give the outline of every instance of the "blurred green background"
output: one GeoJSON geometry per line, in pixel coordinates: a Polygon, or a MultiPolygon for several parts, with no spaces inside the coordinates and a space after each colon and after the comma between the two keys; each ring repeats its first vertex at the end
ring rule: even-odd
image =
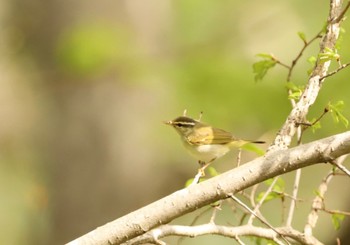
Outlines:
{"type": "MultiPolygon", "coordinates": [[[[198,165],[184,150],[175,131],[161,123],[181,115],[184,109],[188,109],[188,115],[197,118],[200,111],[204,112],[202,120],[235,133],[238,137],[271,141],[290,111],[285,85],[287,71],[279,66],[269,72],[263,82],[255,83],[252,68],[257,53],[272,53],[284,62],[291,63],[303,45],[296,32],[303,31],[309,40],[323,27],[328,13],[329,1],[281,1],[271,0],[235,1],[181,0],[173,1],[137,0],[101,1],[83,1],[34,0],[30,1],[0,1],[0,75],[0,196],[0,244],[60,244],[65,243],[105,223],[147,204],[183,187],[184,183],[196,173],[198,165]]],[[[311,109],[309,118],[318,117],[329,101],[343,100],[345,104],[344,114],[349,117],[349,68],[326,80],[316,104],[311,109]]],[[[294,226],[302,230],[315,190],[323,177],[331,168],[327,165],[318,165],[303,170],[300,195],[303,200],[298,206],[294,226]]],[[[344,177],[336,177],[330,186],[326,201],[327,208],[349,210],[348,180],[344,177]]],[[[322,214],[314,234],[326,244],[334,244],[335,237],[345,235],[349,223],[347,219],[339,231],[333,231],[330,215],[322,214]]],[[[305,133],[304,142],[310,141],[345,131],[345,126],[335,123],[329,114],[322,120],[322,129],[313,134],[311,130],[305,133]]],[[[292,81],[298,85],[307,82],[308,57],[317,54],[319,42],[315,42],[305,53],[295,70],[292,81]]],[[[277,226],[281,220],[281,203],[277,201],[266,204],[264,208],[271,223],[277,226]]],[[[182,244],[233,244],[231,239],[208,236],[194,239],[185,239],[182,244]]],[[[217,170],[223,173],[234,166],[237,150],[213,163],[217,170]]],[[[344,63],[349,61],[349,35],[345,32],[342,38],[341,56],[344,63]]],[[[224,224],[230,223],[231,211],[224,208],[221,214],[224,224]]],[[[178,223],[189,224],[194,217],[183,217],[178,223]]],[[[244,151],[242,158],[245,162],[255,156],[244,151]]],[[[293,173],[285,176],[286,183],[292,184],[293,173]]],[[[349,29],[349,20],[342,27],[349,29]]]]}

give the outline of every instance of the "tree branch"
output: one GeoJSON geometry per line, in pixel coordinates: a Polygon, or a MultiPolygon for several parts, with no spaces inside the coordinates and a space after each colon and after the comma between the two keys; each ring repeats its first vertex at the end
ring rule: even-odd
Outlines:
{"type": "MultiPolygon", "coordinates": [[[[298,123],[305,121],[305,118],[311,105],[313,105],[317,97],[323,83],[331,62],[330,60],[322,61],[319,56],[318,59],[304,91],[299,100],[295,105],[284,124],[277,134],[275,139],[267,151],[272,151],[280,149],[285,149],[289,147],[298,127],[298,123]]],[[[331,0],[328,22],[326,32],[320,43],[320,54],[325,53],[327,49],[333,50],[339,35],[340,29],[340,21],[332,21],[337,19],[342,13],[342,0],[331,0]]]]}
{"type": "MultiPolygon", "coordinates": [[[[313,200],[312,204],[312,208],[308,216],[306,226],[305,224],[304,230],[305,236],[311,236],[312,234],[312,229],[315,227],[318,220],[318,211],[321,210],[325,211],[324,198],[326,193],[328,189],[328,186],[330,182],[335,175],[334,169],[333,171],[332,169],[322,181],[318,188],[317,195],[313,200]]],[[[344,160],[346,159],[347,155],[345,154],[334,160],[330,161],[330,163],[336,166],[337,166],[341,165],[344,160]]]]}
{"type": "MultiPolygon", "coordinates": [[[[278,244],[284,244],[279,242],[276,232],[270,229],[266,228],[257,227],[249,225],[235,227],[218,225],[209,223],[209,224],[194,226],[166,225],[164,225],[158,228],[153,230],[149,233],[142,236],[136,238],[125,244],[131,245],[135,245],[148,243],[158,241],[158,239],[164,237],[172,235],[182,236],[193,237],[210,234],[214,234],[228,237],[235,238],[235,239],[240,236],[254,236],[268,239],[273,240],[278,244]]],[[[322,245],[322,243],[313,237],[306,237],[300,232],[291,228],[287,227],[279,227],[274,229],[276,229],[278,233],[293,240],[301,244],[318,245],[322,245]]]]}
{"type": "Polygon", "coordinates": [[[350,153],[350,131],[289,149],[273,151],[264,156],[217,176],[193,186],[180,190],[142,208],[104,225],[69,243],[70,245],[95,244],[119,244],[147,232],[156,227],[169,222],[180,216],[219,200],[225,199],[238,192],[272,177],[304,167],[319,163],[329,162],[343,155],[350,153]]]}
{"type": "Polygon", "coordinates": [[[306,237],[308,236],[312,236],[312,229],[315,227],[318,220],[318,211],[322,209],[323,207],[323,202],[324,196],[328,188],[328,185],[334,175],[333,171],[330,171],[330,172],[322,181],[318,189],[318,194],[314,199],[312,203],[312,209],[308,216],[307,221],[307,223],[304,228],[304,232],[306,237]]]}

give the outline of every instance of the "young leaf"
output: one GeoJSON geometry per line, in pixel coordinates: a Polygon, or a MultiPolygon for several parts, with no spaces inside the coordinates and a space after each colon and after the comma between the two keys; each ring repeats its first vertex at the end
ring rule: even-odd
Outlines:
{"type": "Polygon", "coordinates": [[[288,96],[289,99],[299,100],[300,97],[302,93],[303,87],[304,86],[298,86],[291,82],[288,82],[286,86],[291,92],[288,96]]]}
{"type": "Polygon", "coordinates": [[[325,62],[335,59],[333,60],[339,60],[340,56],[337,52],[336,50],[332,50],[332,49],[326,47],[324,53],[320,53],[319,56],[320,61],[325,62]]]}
{"type": "MultiPolygon", "coordinates": [[[[190,178],[192,179],[188,179],[185,184],[185,187],[189,187],[187,186],[191,185],[194,180],[194,178],[190,178]]],[[[200,178],[199,183],[205,180],[204,178],[200,178]]]]}
{"type": "MultiPolygon", "coordinates": [[[[278,198],[283,198],[283,193],[285,189],[285,181],[282,179],[284,178],[279,177],[272,189],[273,191],[268,194],[264,201],[265,202],[278,198]]],[[[267,179],[267,180],[263,182],[270,187],[273,182],[273,179],[267,179]]],[[[265,194],[265,192],[260,192],[258,196],[257,197],[257,201],[260,201],[265,194]]]]}
{"type": "Polygon", "coordinates": [[[265,154],[265,151],[260,148],[254,144],[250,143],[248,143],[244,145],[243,144],[242,149],[256,153],[259,156],[261,156],[265,154]]]}
{"type": "Polygon", "coordinates": [[[340,28],[339,36],[336,42],[335,47],[338,51],[339,50],[341,49],[342,42],[343,44],[344,36],[345,32],[346,32],[344,28],[340,28]]]}
{"type": "Polygon", "coordinates": [[[299,32],[297,33],[300,38],[304,43],[305,45],[307,42],[305,33],[301,32],[299,32]]]}
{"type": "Polygon", "coordinates": [[[274,60],[274,58],[271,54],[265,53],[260,53],[255,56],[265,59],[274,60]]]}
{"type": "Polygon", "coordinates": [[[292,91],[296,91],[299,90],[298,86],[296,85],[292,82],[287,82],[286,84],[286,88],[292,91]]]}
{"type": "Polygon", "coordinates": [[[328,106],[329,110],[331,113],[333,118],[336,123],[340,122],[346,127],[348,127],[349,122],[347,118],[343,115],[342,111],[344,106],[344,101],[338,101],[334,104],[329,103],[328,106]]]}
{"type": "MultiPolygon", "coordinates": [[[[285,187],[285,182],[283,178],[279,177],[274,186],[273,190],[276,191],[283,192],[285,187]]],[[[268,186],[271,186],[272,182],[273,184],[273,179],[270,178],[263,182],[268,186]]]]}
{"type": "MultiPolygon", "coordinates": [[[[314,134],[315,132],[315,131],[321,128],[321,124],[319,120],[318,122],[314,123],[312,123],[311,128],[313,132],[314,134]]],[[[311,120],[313,121],[317,120],[315,119],[311,120]]]]}
{"type": "Polygon", "coordinates": [[[254,63],[253,66],[253,72],[255,75],[254,79],[255,79],[256,82],[262,80],[266,74],[269,69],[273,68],[276,64],[277,62],[272,55],[268,54],[258,54],[257,56],[263,59],[259,61],[254,63]]]}
{"type": "Polygon", "coordinates": [[[213,167],[208,167],[207,170],[210,176],[214,177],[218,175],[219,175],[219,174],[215,168],[213,167]]]}
{"type": "Polygon", "coordinates": [[[314,66],[315,65],[317,60],[315,56],[310,56],[307,60],[307,62],[314,66]]]}
{"type": "Polygon", "coordinates": [[[339,214],[335,213],[337,214],[332,214],[332,222],[335,230],[339,230],[341,224],[345,217],[343,214],[339,214]]]}
{"type": "Polygon", "coordinates": [[[295,92],[294,92],[288,95],[288,99],[300,100],[299,99],[302,93],[302,91],[297,91],[295,92]]]}
{"type": "Polygon", "coordinates": [[[188,179],[185,184],[185,187],[187,187],[192,184],[192,183],[194,179],[195,178],[190,178],[192,179],[188,179]]]}
{"type": "Polygon", "coordinates": [[[320,192],[317,190],[312,191],[314,192],[314,194],[322,199],[324,198],[322,197],[320,192]]]}
{"type": "MultiPolygon", "coordinates": [[[[278,193],[274,192],[270,192],[266,197],[264,201],[264,203],[269,201],[280,197],[280,195],[278,193]]],[[[257,197],[256,199],[258,203],[259,201],[260,203],[260,201],[263,197],[265,194],[265,192],[260,192],[257,197]]]]}
{"type": "Polygon", "coordinates": [[[311,64],[312,66],[311,68],[307,70],[307,74],[310,75],[312,73],[313,69],[313,68],[315,65],[317,60],[316,57],[312,56],[310,56],[307,60],[307,62],[311,64]]]}

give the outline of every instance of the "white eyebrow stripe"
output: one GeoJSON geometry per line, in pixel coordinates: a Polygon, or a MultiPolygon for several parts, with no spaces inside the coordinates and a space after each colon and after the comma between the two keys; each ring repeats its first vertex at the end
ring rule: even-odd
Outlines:
{"type": "Polygon", "coordinates": [[[188,125],[193,126],[196,124],[192,122],[175,122],[172,124],[179,125],[188,125]]]}

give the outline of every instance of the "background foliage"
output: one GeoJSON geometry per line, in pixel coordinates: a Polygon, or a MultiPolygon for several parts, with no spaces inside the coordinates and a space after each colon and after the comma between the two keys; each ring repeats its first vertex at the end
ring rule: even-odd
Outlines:
{"type": "MultiPolygon", "coordinates": [[[[234,132],[239,137],[271,141],[291,108],[286,93],[286,70],[278,66],[269,72],[263,82],[255,83],[251,65],[257,60],[256,53],[272,53],[286,63],[294,59],[302,46],[298,31],[303,31],[308,39],[314,36],[324,25],[328,9],[328,1],[217,1],[181,0],[177,1],[133,0],[85,2],[79,1],[34,0],[30,1],[0,1],[0,20],[2,32],[0,39],[0,85],[0,184],[1,242],[5,244],[62,244],[96,227],[144,205],[182,187],[195,174],[197,167],[195,160],[186,155],[174,131],[161,124],[163,120],[173,119],[187,109],[190,116],[197,117],[200,111],[204,112],[203,121],[234,132]]],[[[318,117],[328,102],[341,100],[345,102],[344,115],[350,115],[348,73],[346,69],[335,76],[328,78],[315,105],[310,112],[311,117],[318,117]]],[[[316,166],[306,169],[303,173],[301,197],[303,201],[298,209],[298,217],[294,223],[301,228],[310,207],[311,196],[329,167],[316,166]]],[[[329,207],[349,210],[349,196],[340,194],[346,192],[348,181],[340,178],[330,186],[329,207]]],[[[322,128],[315,133],[307,132],[304,137],[305,142],[347,130],[341,124],[335,124],[329,115],[322,120],[322,128]]],[[[305,54],[298,65],[292,78],[295,84],[305,84],[310,66],[306,59],[318,52],[317,41],[305,54]]],[[[327,244],[327,240],[334,237],[330,215],[322,215],[320,221],[323,225],[316,229],[316,235],[327,244]]],[[[217,171],[222,172],[234,166],[236,151],[214,163],[217,171]]],[[[349,36],[345,31],[342,37],[341,57],[345,63],[349,61],[349,36]]],[[[196,244],[211,244],[213,238],[229,245],[232,241],[224,238],[204,237],[196,239],[196,244]]],[[[268,210],[283,209],[281,203],[272,201],[264,206],[268,210]]],[[[282,219],[274,211],[269,218],[273,225],[282,219]]],[[[347,220],[338,232],[339,237],[346,231],[347,220]]],[[[243,161],[253,157],[250,153],[243,153],[243,161]]],[[[193,219],[189,217],[180,222],[188,223],[193,219]]],[[[350,28],[347,20],[344,26],[346,32],[350,28]]],[[[182,244],[190,244],[192,240],[186,239],[182,244]]],[[[285,178],[286,183],[292,179],[288,174],[285,178]]]]}

